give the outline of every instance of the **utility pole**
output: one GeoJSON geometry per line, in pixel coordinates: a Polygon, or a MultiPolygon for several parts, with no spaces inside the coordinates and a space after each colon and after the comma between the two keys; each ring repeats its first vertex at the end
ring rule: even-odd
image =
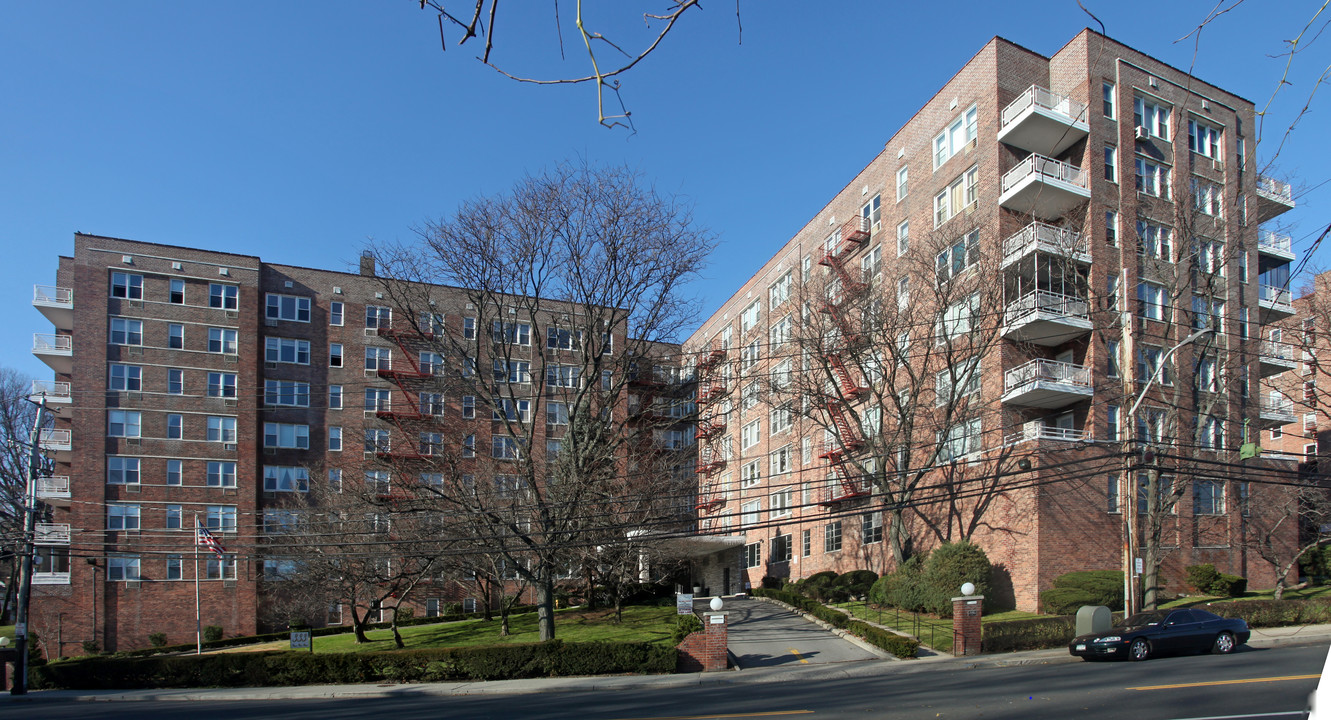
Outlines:
{"type": "Polygon", "coordinates": [[[29,602],[32,583],[35,523],[35,500],[37,479],[42,473],[43,465],[40,444],[40,434],[45,418],[46,407],[44,394],[40,400],[29,444],[30,452],[25,493],[23,499],[24,527],[21,548],[21,559],[20,584],[17,600],[15,632],[15,648],[18,655],[15,676],[11,690],[11,695],[24,695],[27,691],[29,660],[28,637],[29,602]]]}

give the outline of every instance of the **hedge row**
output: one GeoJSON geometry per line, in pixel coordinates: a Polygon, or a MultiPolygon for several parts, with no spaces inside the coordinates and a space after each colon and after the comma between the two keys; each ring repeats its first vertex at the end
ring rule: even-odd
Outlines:
{"type": "Polygon", "coordinates": [[[840,611],[826,606],[818,602],[790,592],[758,588],[750,591],[751,595],[774,599],[801,610],[839,629],[843,629],[898,657],[905,658],[915,658],[920,643],[917,640],[892,633],[855,619],[840,611]]]}
{"type": "Polygon", "coordinates": [[[34,689],[126,689],[180,687],[243,687],[382,682],[432,682],[585,675],[674,673],[677,659],[676,648],[648,643],[566,643],[556,640],[545,643],[409,650],[392,652],[319,654],[283,651],[152,657],[87,657],[55,662],[32,668],[31,683],[34,689]]]}
{"type": "MultiPolygon", "coordinates": [[[[215,649],[284,640],[290,639],[290,631],[244,636],[240,636],[202,643],[203,649],[215,649]]],[[[137,657],[195,651],[196,642],[116,652],[115,657],[137,657]]],[[[417,617],[400,619],[397,625],[401,627],[459,621],[482,617],[477,613],[443,615],[432,617],[417,617]]],[[[354,632],[351,625],[336,625],[320,628],[308,629],[312,637],[320,637],[354,632]]],[[[509,615],[536,612],[537,606],[519,606],[509,611],[509,615]]],[[[392,622],[371,623],[365,626],[367,631],[392,628],[392,622]]]]}
{"type": "Polygon", "coordinates": [[[1058,616],[999,622],[985,623],[982,629],[982,651],[986,653],[1009,652],[1050,648],[1068,644],[1075,635],[1075,615],[1058,616]]]}
{"type": "Polygon", "coordinates": [[[1321,599],[1290,599],[1278,601],[1267,599],[1208,603],[1201,607],[1223,617],[1244,619],[1250,627],[1273,627],[1297,625],[1331,623],[1331,600],[1321,599]]]}

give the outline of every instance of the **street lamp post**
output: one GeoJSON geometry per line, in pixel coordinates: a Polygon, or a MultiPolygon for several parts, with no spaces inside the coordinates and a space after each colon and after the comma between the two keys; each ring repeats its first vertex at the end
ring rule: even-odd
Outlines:
{"type": "MultiPolygon", "coordinates": [[[[1137,546],[1135,529],[1136,523],[1136,497],[1138,488],[1132,460],[1134,453],[1125,453],[1124,501],[1123,505],[1125,540],[1123,564],[1124,574],[1124,603],[1125,617],[1132,615],[1137,609],[1134,577],[1137,546]]],[[[1194,332],[1163,353],[1154,370],[1141,389],[1124,419],[1124,430],[1135,438],[1136,430],[1135,418],[1137,411],[1153,384],[1157,381],[1172,355],[1183,346],[1215,331],[1208,327],[1194,332]]]]}

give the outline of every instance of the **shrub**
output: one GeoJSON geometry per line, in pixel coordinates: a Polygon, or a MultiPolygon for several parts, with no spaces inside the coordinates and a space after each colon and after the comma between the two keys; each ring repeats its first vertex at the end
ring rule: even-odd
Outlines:
{"type": "Polygon", "coordinates": [[[924,562],[920,580],[925,593],[923,598],[924,610],[941,616],[950,615],[952,611],[951,598],[960,594],[960,587],[968,581],[976,586],[976,594],[987,595],[988,583],[991,572],[990,562],[982,549],[966,540],[954,543],[945,543],[934,550],[924,562]]]}
{"type": "Polygon", "coordinates": [[[89,655],[96,655],[101,650],[96,640],[83,640],[81,645],[84,652],[89,655]]]}
{"type": "Polygon", "coordinates": [[[1102,605],[1114,610],[1121,610],[1123,606],[1123,575],[1121,571],[1109,570],[1071,572],[1060,576],[1054,580],[1051,588],[1041,593],[1042,606],[1045,612],[1058,615],[1075,613],[1078,608],[1084,605],[1102,605]]]}
{"type": "Polygon", "coordinates": [[[1246,591],[1247,579],[1243,577],[1222,573],[1218,573],[1217,577],[1210,587],[1210,592],[1215,595],[1220,595],[1226,597],[1239,597],[1246,591]]]}
{"type": "Polygon", "coordinates": [[[1304,600],[1289,599],[1278,601],[1267,599],[1209,603],[1204,608],[1222,617],[1242,618],[1252,627],[1272,627],[1331,623],[1331,601],[1322,599],[1304,600]]]}
{"type": "Polygon", "coordinates": [[[902,636],[865,623],[861,621],[852,619],[847,626],[847,630],[868,642],[889,652],[899,658],[912,658],[916,657],[920,642],[915,639],[902,636]]]}
{"type": "Polygon", "coordinates": [[[413,619],[415,615],[414,608],[407,606],[399,606],[396,610],[396,618],[399,624],[404,621],[413,619]]]}
{"type": "Polygon", "coordinates": [[[870,589],[870,601],[875,603],[913,611],[921,610],[924,606],[924,595],[921,583],[921,576],[926,556],[915,555],[908,559],[893,572],[880,578],[870,589]]]}
{"type": "Polygon", "coordinates": [[[1186,580],[1188,585],[1200,593],[1209,594],[1213,585],[1219,578],[1219,574],[1212,563],[1186,566],[1186,580]]]}
{"type": "Polygon", "coordinates": [[[165,646],[168,640],[166,633],[160,632],[149,634],[148,638],[150,643],[154,647],[159,648],[165,646]]]}
{"type": "Polygon", "coordinates": [[[1057,647],[1068,644],[1075,635],[1075,617],[1068,615],[1064,616],[986,623],[983,629],[982,651],[988,653],[1009,652],[1057,647]]]}
{"type": "Polygon", "coordinates": [[[761,588],[778,590],[783,586],[784,580],[781,578],[769,576],[764,576],[761,580],[761,588]]]}
{"type": "Polygon", "coordinates": [[[675,627],[672,634],[673,644],[677,646],[681,642],[691,633],[702,631],[704,629],[701,621],[695,614],[679,615],[675,627]]]}
{"type": "Polygon", "coordinates": [[[213,625],[208,625],[203,628],[203,640],[206,642],[216,642],[221,640],[223,636],[223,629],[221,626],[213,625]]]}
{"type": "Polygon", "coordinates": [[[874,584],[878,579],[878,575],[873,570],[853,570],[838,576],[834,582],[835,587],[843,588],[849,596],[859,598],[866,597],[874,584]]]}

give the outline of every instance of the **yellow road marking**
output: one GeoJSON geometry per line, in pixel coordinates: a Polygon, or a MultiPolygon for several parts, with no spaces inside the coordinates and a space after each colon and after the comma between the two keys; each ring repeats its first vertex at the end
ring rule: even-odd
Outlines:
{"type": "Polygon", "coordinates": [[[804,664],[808,664],[808,660],[803,658],[799,652],[793,648],[789,648],[790,652],[795,655],[799,662],[804,664]]]}
{"type": "Polygon", "coordinates": [[[677,716],[642,718],[622,718],[617,720],[719,720],[729,718],[749,718],[781,716],[803,714],[813,714],[813,710],[792,710],[788,711],[779,711],[733,714],[720,714],[685,716],[677,716]]]}
{"type": "Polygon", "coordinates": [[[1298,675],[1273,677],[1216,681],[1149,686],[1129,687],[1128,690],[1155,690],[1238,684],[1313,679],[1320,678],[1321,674],[1311,674],[1307,675],[1298,675]]]}

